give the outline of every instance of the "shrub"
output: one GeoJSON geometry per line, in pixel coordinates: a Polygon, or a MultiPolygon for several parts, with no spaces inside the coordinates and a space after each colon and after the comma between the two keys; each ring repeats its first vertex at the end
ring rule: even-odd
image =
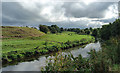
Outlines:
{"type": "Polygon", "coordinates": [[[42,51],[44,54],[49,52],[47,51],[49,50],[44,49],[42,51]]]}
{"type": "Polygon", "coordinates": [[[65,44],[69,45],[69,44],[73,43],[72,42],[68,40],[65,44]]]}
{"type": "Polygon", "coordinates": [[[102,52],[103,51],[97,52],[94,50],[92,50],[89,52],[90,56],[90,61],[93,73],[95,73],[99,72],[104,73],[108,72],[109,68],[109,62],[106,57],[107,55],[102,52]]]}
{"type": "Polygon", "coordinates": [[[89,72],[90,72],[90,71],[89,67],[90,69],[89,65],[88,67],[89,63],[85,58],[84,60],[80,54],[78,57],[75,58],[75,56],[74,58],[72,54],[64,55],[62,53],[58,54],[60,53],[57,54],[57,52],[54,58],[50,58],[47,62],[47,67],[46,65],[44,69],[43,67],[43,70],[48,71],[73,71],[86,72],[84,73],[89,72]]]}

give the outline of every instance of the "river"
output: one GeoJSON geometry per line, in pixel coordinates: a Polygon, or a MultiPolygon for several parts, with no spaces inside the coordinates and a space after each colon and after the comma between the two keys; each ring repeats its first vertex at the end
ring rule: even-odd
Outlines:
{"type": "MultiPolygon", "coordinates": [[[[48,56],[48,58],[45,57],[47,56],[46,55],[40,56],[38,60],[30,61],[31,62],[26,62],[18,63],[17,65],[13,65],[5,67],[2,68],[2,71],[40,71],[41,67],[44,67],[46,64],[46,59],[48,59],[50,57],[50,53],[48,56]]],[[[96,49],[94,50],[99,51],[101,48],[100,42],[95,42],[97,43],[93,43],[87,44],[83,49],[81,46],[69,49],[62,51],[62,53],[67,54],[71,52],[72,53],[74,57],[76,57],[80,54],[83,55],[81,56],[85,58],[90,56],[86,53],[88,52],[92,49],[96,49]]]]}

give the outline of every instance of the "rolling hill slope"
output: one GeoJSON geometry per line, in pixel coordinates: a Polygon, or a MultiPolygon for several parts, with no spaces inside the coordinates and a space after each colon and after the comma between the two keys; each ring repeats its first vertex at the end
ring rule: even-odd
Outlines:
{"type": "Polygon", "coordinates": [[[44,35],[44,33],[36,29],[27,27],[22,27],[8,26],[2,26],[2,38],[19,38],[32,37],[38,37],[44,35]]]}

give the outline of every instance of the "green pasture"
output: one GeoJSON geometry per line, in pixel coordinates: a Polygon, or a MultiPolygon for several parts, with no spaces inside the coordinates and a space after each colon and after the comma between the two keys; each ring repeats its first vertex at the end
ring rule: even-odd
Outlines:
{"type": "Polygon", "coordinates": [[[33,49],[37,47],[41,48],[45,46],[45,44],[43,43],[47,42],[47,45],[49,46],[52,45],[50,46],[60,44],[62,41],[63,43],[69,41],[67,40],[72,41],[77,41],[75,40],[87,39],[85,40],[90,41],[92,38],[94,41],[94,37],[93,37],[89,35],[80,35],[76,34],[73,32],[62,32],[64,33],[52,34],[46,34],[42,36],[38,37],[34,37],[24,38],[19,38],[5,39],[2,40],[2,53],[6,53],[12,51],[22,51],[35,50],[33,49]]]}

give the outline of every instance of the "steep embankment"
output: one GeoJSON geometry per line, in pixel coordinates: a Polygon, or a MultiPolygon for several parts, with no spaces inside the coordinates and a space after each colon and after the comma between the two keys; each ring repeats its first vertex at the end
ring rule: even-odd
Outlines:
{"type": "Polygon", "coordinates": [[[44,33],[39,31],[39,30],[33,28],[23,27],[17,27],[13,26],[15,27],[11,26],[2,26],[2,38],[19,38],[32,37],[38,37],[42,35],[44,35],[44,33]]]}

